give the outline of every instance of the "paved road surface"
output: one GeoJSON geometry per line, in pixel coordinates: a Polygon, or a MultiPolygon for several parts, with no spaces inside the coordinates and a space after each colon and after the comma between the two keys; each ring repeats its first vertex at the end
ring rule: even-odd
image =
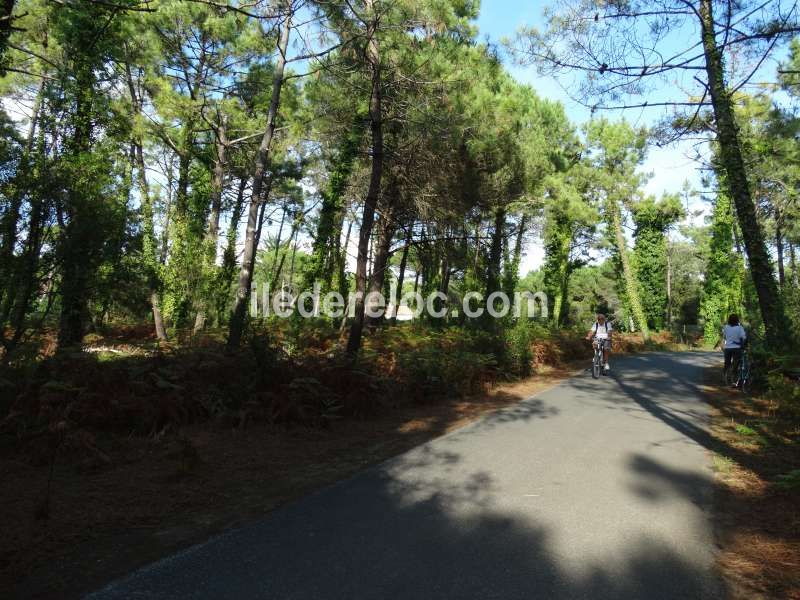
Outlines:
{"type": "Polygon", "coordinates": [[[266,521],[224,535],[146,568],[98,592],[94,598],[133,598],[418,599],[450,598],[455,599],[674,599],[725,598],[725,591],[714,571],[714,551],[709,512],[711,490],[706,407],[698,393],[702,367],[716,359],[710,354],[644,354],[615,360],[615,375],[594,382],[588,373],[273,513],[266,521]]]}

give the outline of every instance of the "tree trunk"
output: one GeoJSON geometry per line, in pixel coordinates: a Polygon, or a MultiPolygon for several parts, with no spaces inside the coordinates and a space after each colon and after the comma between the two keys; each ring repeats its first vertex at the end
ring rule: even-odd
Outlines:
{"type": "Polygon", "coordinates": [[[779,282],[779,283],[782,288],[785,284],[784,240],[782,224],[782,218],[779,212],[776,211],[775,220],[775,237],[779,282]]]}
{"type": "Polygon", "coordinates": [[[224,116],[216,131],[216,156],[213,167],[211,187],[211,205],[206,232],[203,242],[203,267],[202,271],[203,283],[208,289],[202,290],[198,298],[198,308],[193,333],[198,334],[205,326],[206,318],[206,307],[211,294],[211,288],[215,279],[214,272],[216,264],[219,227],[227,163],[227,120],[224,116]]]}
{"type": "Polygon", "coordinates": [[[292,244],[292,253],[290,262],[289,279],[290,285],[293,285],[293,281],[295,269],[295,263],[298,246],[296,235],[294,241],[292,244]]]}
{"type": "Polygon", "coordinates": [[[667,303],[665,319],[668,328],[671,328],[672,322],[672,305],[673,301],[672,294],[672,243],[667,239],[667,248],[666,259],[667,263],[666,276],[666,281],[667,303]]]}
{"type": "Polygon", "coordinates": [[[169,234],[171,223],[174,200],[172,189],[174,178],[172,170],[172,165],[170,165],[167,177],[166,196],[166,203],[164,209],[164,223],[161,238],[161,244],[159,261],[162,266],[166,264],[169,252],[169,234]]]}
{"type": "Polygon", "coordinates": [[[2,0],[2,13],[0,13],[0,75],[5,75],[6,71],[7,61],[5,55],[7,48],[8,40],[13,29],[13,11],[15,6],[16,0],[2,0]]]}
{"type": "Polygon", "coordinates": [[[320,208],[317,228],[306,278],[306,285],[309,289],[318,281],[322,286],[323,291],[329,290],[333,284],[334,269],[338,263],[337,253],[340,247],[345,214],[344,205],[344,195],[360,149],[361,137],[361,115],[357,115],[354,121],[352,130],[347,133],[339,145],[338,151],[333,161],[327,188],[322,194],[322,204],[320,208]]]}
{"type": "MultiPolygon", "coordinates": [[[[136,135],[133,141],[133,153],[137,171],[137,177],[141,200],[141,214],[143,233],[143,258],[146,266],[148,283],[150,290],[149,296],[157,339],[167,341],[167,336],[162,314],[160,308],[158,271],[159,267],[156,249],[153,200],[149,189],[143,152],[143,143],[140,136],[136,135]]],[[[129,91],[131,100],[133,117],[138,117],[142,110],[142,97],[138,91],[130,68],[130,64],[126,62],[125,66],[129,91]]]]}
{"type": "Polygon", "coordinates": [[[475,249],[473,265],[473,271],[476,276],[478,276],[479,268],[480,257],[481,247],[481,225],[480,221],[476,224],[475,233],[475,249]]]}
{"type": "Polygon", "coordinates": [[[176,216],[180,223],[186,226],[185,219],[188,215],[189,209],[189,189],[190,171],[192,160],[192,147],[195,141],[194,136],[193,125],[190,120],[184,126],[183,136],[177,151],[178,165],[178,179],[175,200],[176,216]]]}
{"type": "MultiPolygon", "coordinates": [[[[82,342],[87,314],[89,287],[97,258],[96,248],[97,240],[94,234],[94,213],[99,207],[95,206],[97,198],[87,197],[84,186],[72,181],[67,191],[67,212],[69,219],[63,232],[61,248],[62,273],[61,290],[61,311],[59,325],[58,350],[79,346],[82,342]]],[[[76,97],[73,132],[67,150],[74,161],[91,151],[93,124],[92,114],[95,79],[93,67],[85,58],[81,57],[76,61],[76,97]]]]}
{"type": "Polygon", "coordinates": [[[45,205],[38,193],[31,204],[31,211],[28,228],[28,234],[21,259],[19,280],[13,305],[14,310],[11,319],[11,325],[14,331],[13,335],[10,340],[2,342],[5,348],[4,361],[7,361],[13,351],[21,340],[26,328],[25,323],[30,303],[38,282],[37,273],[43,238],[43,226],[45,214],[45,205]]]}
{"type": "Polygon", "coordinates": [[[164,341],[168,339],[160,307],[158,274],[159,266],[156,254],[156,243],[155,239],[153,202],[150,193],[146,173],[142,147],[140,142],[136,141],[134,145],[134,151],[137,168],[141,199],[141,207],[143,230],[143,242],[144,260],[147,265],[150,302],[157,339],[164,341]]]}
{"type": "Polygon", "coordinates": [[[708,83],[717,130],[717,139],[727,187],[735,205],[752,277],[765,327],[768,346],[780,349],[785,339],[785,317],[762,230],[758,221],[743,160],[738,130],[729,91],[724,78],[723,57],[715,36],[715,26],[712,8],[712,0],[700,0],[699,10],[708,83]]]}
{"type": "Polygon", "coordinates": [[[338,281],[339,293],[346,299],[349,289],[349,283],[346,276],[346,267],[348,254],[348,250],[352,231],[353,221],[349,219],[343,248],[337,257],[338,267],[338,281]]]}
{"type": "MultiPolygon", "coordinates": [[[[389,198],[387,193],[387,200],[392,203],[385,207],[385,214],[381,217],[377,240],[375,242],[373,268],[372,275],[369,286],[369,293],[379,293],[383,290],[389,263],[391,244],[396,228],[393,218],[393,206],[394,202],[389,198]]],[[[377,325],[381,322],[382,318],[369,318],[368,325],[373,326],[377,325]]]]}
{"type": "Polygon", "coordinates": [[[376,35],[378,22],[378,16],[375,11],[374,0],[365,0],[365,4],[372,19],[367,31],[367,54],[372,76],[370,104],[370,116],[372,147],[372,162],[369,186],[363,209],[362,221],[359,233],[358,252],[356,270],[356,290],[354,319],[351,326],[347,344],[347,352],[352,358],[356,357],[360,349],[365,315],[365,295],[367,284],[367,260],[376,207],[380,196],[383,162],[383,135],[380,50],[376,35]]]}
{"type": "Polygon", "coordinates": [[[487,269],[487,275],[486,292],[487,300],[489,295],[500,290],[500,284],[501,265],[503,254],[503,238],[505,226],[506,212],[504,208],[500,207],[495,210],[495,221],[492,236],[487,269]]]}
{"type": "Polygon", "coordinates": [[[287,214],[286,204],[284,204],[282,208],[281,219],[276,239],[273,259],[270,268],[270,282],[274,287],[276,276],[276,271],[280,255],[280,247],[282,240],[282,234],[285,223],[286,214],[287,214]]]}
{"type": "Polygon", "coordinates": [[[244,196],[248,178],[243,176],[239,182],[235,204],[233,208],[226,238],[226,247],[223,254],[222,266],[218,273],[218,281],[215,287],[216,295],[215,301],[218,321],[222,321],[227,310],[229,302],[229,294],[234,281],[236,265],[236,246],[238,229],[244,207],[244,196]]]}
{"type": "Polygon", "coordinates": [[[506,258],[505,271],[503,279],[503,288],[510,298],[514,296],[519,278],[520,274],[519,272],[522,256],[523,241],[527,226],[527,215],[522,215],[520,219],[519,226],[513,249],[509,258],[506,258]]]}
{"type": "MultiPolygon", "coordinates": [[[[26,331],[26,319],[31,300],[39,282],[37,275],[44,234],[47,208],[39,189],[34,189],[30,195],[30,213],[28,221],[28,233],[15,274],[15,281],[10,287],[9,293],[14,295],[9,297],[9,310],[13,308],[10,324],[14,332],[10,340],[6,340],[0,331],[0,339],[5,349],[3,360],[5,365],[26,331]]],[[[27,173],[31,167],[29,162],[32,149],[32,137],[35,133],[35,128],[32,122],[29,132],[30,133],[21,167],[27,173]]],[[[41,131],[39,155],[44,156],[44,135],[41,131]]],[[[3,314],[0,326],[5,322],[6,314],[3,314]]],[[[38,179],[39,174],[34,171],[34,180],[38,179]]]]}
{"type": "Polygon", "coordinates": [[[373,275],[374,270],[373,265],[373,258],[375,242],[374,235],[370,240],[367,262],[367,281],[370,281],[373,275]]]}
{"type": "MultiPolygon", "coordinates": [[[[446,298],[448,298],[451,275],[449,256],[446,249],[442,260],[441,277],[441,282],[439,291],[446,298]]],[[[437,308],[437,312],[443,308],[446,308],[448,300],[444,299],[437,308]]]]}
{"type": "Polygon", "coordinates": [[[403,295],[403,288],[408,258],[412,237],[412,228],[410,224],[406,232],[405,242],[399,268],[398,280],[391,319],[391,323],[394,325],[397,321],[398,312],[400,307],[400,301],[403,295]]]}
{"type": "MultiPolygon", "coordinates": [[[[3,327],[17,297],[16,286],[20,284],[20,278],[34,274],[21,272],[14,259],[14,249],[17,242],[18,228],[24,192],[29,190],[13,190],[8,207],[0,222],[0,281],[6,282],[0,288],[0,340],[4,340],[3,327]]],[[[30,162],[41,105],[44,87],[43,78],[36,93],[24,150],[18,170],[27,179],[31,168],[30,162]]],[[[32,190],[32,196],[39,196],[38,191],[32,190]]],[[[10,353],[7,347],[6,357],[10,353]]],[[[32,213],[31,220],[35,217],[32,213]]]]}
{"type": "Polygon", "coordinates": [[[639,327],[644,341],[649,340],[649,330],[639,295],[637,279],[631,265],[622,225],[622,219],[621,210],[617,201],[613,200],[609,200],[612,223],[614,231],[616,244],[622,266],[626,292],[636,323],[639,327]]]}
{"type": "Polygon", "coordinates": [[[569,304],[568,299],[571,271],[569,261],[564,266],[560,273],[560,284],[558,292],[557,304],[554,313],[558,326],[563,326],[567,323],[569,314],[569,304]]]}
{"type": "Polygon", "coordinates": [[[527,216],[523,215],[520,220],[519,229],[515,243],[513,258],[513,262],[518,267],[521,262],[524,237],[527,227],[527,216]]]}
{"type": "Polygon", "coordinates": [[[270,105],[266,129],[260,145],[254,167],[253,186],[248,214],[248,222],[238,286],[230,321],[228,343],[228,348],[237,348],[240,344],[245,325],[253,275],[253,269],[258,241],[256,234],[259,229],[259,204],[267,199],[261,199],[263,186],[270,160],[270,154],[276,123],[283,83],[287,52],[292,25],[291,1],[285,3],[286,13],[278,44],[278,58],[275,68],[270,105]]]}
{"type": "MultiPolygon", "coordinates": [[[[332,290],[334,285],[334,277],[340,277],[340,268],[347,253],[347,248],[342,248],[342,235],[346,218],[346,211],[343,206],[337,216],[334,231],[331,238],[332,249],[327,255],[322,277],[320,283],[323,284],[325,290],[332,290]]],[[[316,281],[312,270],[310,271],[311,277],[308,279],[312,287],[316,281]]],[[[349,221],[346,239],[349,243],[350,230],[353,221],[349,221]]]]}
{"type": "MultiPolygon", "coordinates": [[[[272,280],[271,287],[273,289],[277,289],[278,281],[282,272],[286,257],[296,237],[302,222],[302,218],[299,214],[293,224],[291,229],[286,251],[280,257],[277,268],[274,273],[272,280]]],[[[293,271],[294,254],[291,259],[292,263],[292,269],[293,271]]],[[[289,282],[291,285],[291,278],[289,282]]]]}

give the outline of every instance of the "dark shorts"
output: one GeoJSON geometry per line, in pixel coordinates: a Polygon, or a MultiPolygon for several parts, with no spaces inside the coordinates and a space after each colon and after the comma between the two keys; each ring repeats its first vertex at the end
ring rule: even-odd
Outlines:
{"type": "Polygon", "coordinates": [[[735,358],[737,361],[741,359],[742,353],[742,348],[736,349],[724,349],[724,353],[725,369],[729,368],[735,358]]]}

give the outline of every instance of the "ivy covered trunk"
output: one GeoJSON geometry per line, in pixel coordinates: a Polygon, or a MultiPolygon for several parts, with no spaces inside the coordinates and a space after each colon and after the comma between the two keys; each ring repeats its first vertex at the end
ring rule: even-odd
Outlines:
{"type": "Polygon", "coordinates": [[[207,316],[207,306],[213,294],[213,285],[215,281],[217,246],[219,234],[219,227],[227,164],[227,124],[224,118],[216,130],[216,155],[213,168],[211,184],[211,203],[207,227],[202,246],[202,257],[201,286],[197,300],[197,312],[194,327],[194,334],[198,333],[204,329],[207,316]]]}
{"type": "Polygon", "coordinates": [[[337,253],[336,260],[337,276],[338,290],[343,298],[347,298],[349,290],[349,282],[346,271],[347,259],[353,225],[353,221],[349,219],[343,246],[337,253]]]}
{"type": "Polygon", "coordinates": [[[616,200],[608,199],[608,207],[616,248],[621,266],[626,296],[634,319],[639,327],[643,340],[648,341],[650,334],[648,324],[642,306],[637,278],[631,263],[623,230],[621,208],[616,200]]]}
{"type": "Polygon", "coordinates": [[[710,247],[702,298],[700,308],[700,314],[704,321],[704,339],[707,345],[714,345],[719,342],[721,328],[728,314],[741,311],[743,302],[743,292],[742,287],[744,266],[738,253],[734,251],[734,220],[732,203],[727,193],[720,193],[717,198],[712,217],[710,247]]]}
{"type": "Polygon", "coordinates": [[[13,311],[16,316],[10,321],[14,332],[10,339],[6,339],[4,328],[0,325],[0,342],[5,350],[3,357],[4,361],[9,360],[10,355],[24,332],[24,317],[28,309],[30,294],[27,290],[32,288],[37,275],[41,238],[41,227],[44,207],[41,191],[37,182],[41,174],[44,149],[44,136],[40,134],[41,142],[33,159],[34,140],[37,135],[37,127],[44,91],[44,80],[42,80],[36,94],[23,153],[21,157],[18,176],[24,181],[35,184],[29,199],[31,204],[27,235],[22,258],[15,257],[14,248],[18,242],[19,222],[24,193],[21,189],[14,190],[0,221],[0,281],[6,282],[0,288],[0,324],[5,324],[13,311]]]}
{"type": "Polygon", "coordinates": [[[361,132],[360,127],[348,132],[342,142],[333,163],[326,189],[321,193],[322,199],[317,228],[304,285],[309,289],[318,281],[321,285],[323,294],[332,289],[334,272],[337,261],[336,252],[339,246],[344,220],[344,194],[360,150],[361,132]]]}
{"type": "Polygon", "coordinates": [[[758,220],[748,181],[730,95],[725,83],[723,58],[715,36],[715,25],[711,0],[701,0],[699,9],[702,29],[702,40],[706,64],[706,69],[717,132],[717,140],[719,147],[719,158],[722,165],[729,194],[735,206],[748,259],[749,268],[757,296],[768,343],[772,348],[780,348],[787,339],[785,332],[785,317],[764,235],[758,220]]]}
{"type": "Polygon", "coordinates": [[[567,213],[555,202],[548,218],[544,241],[545,247],[544,286],[549,298],[554,302],[551,317],[557,326],[563,325],[568,314],[568,293],[571,270],[570,252],[573,241],[572,237],[573,231],[572,222],[567,213]]]}
{"type": "Polygon", "coordinates": [[[775,220],[775,242],[777,258],[778,272],[778,282],[782,288],[785,284],[786,279],[785,274],[785,249],[783,227],[783,221],[780,212],[776,209],[775,220]]]}
{"type": "Polygon", "coordinates": [[[68,166],[70,185],[66,195],[66,212],[68,221],[62,234],[60,257],[62,263],[61,304],[58,343],[59,349],[79,346],[83,338],[88,309],[89,287],[98,261],[99,245],[103,242],[94,234],[97,230],[97,205],[98,199],[94,197],[93,168],[91,153],[93,125],[93,92],[95,81],[93,66],[86,58],[78,56],[76,60],[76,79],[71,90],[75,96],[72,135],[68,143],[70,155],[68,166]]]}
{"type": "Polygon", "coordinates": [[[167,335],[161,308],[159,293],[160,287],[160,274],[161,266],[157,258],[155,233],[153,217],[153,201],[148,184],[142,147],[140,141],[135,141],[134,146],[134,153],[137,166],[138,181],[140,190],[141,202],[141,215],[143,238],[143,258],[147,272],[149,291],[149,297],[156,335],[159,340],[167,340],[167,335]]]}
{"type": "Polygon", "coordinates": [[[230,301],[230,292],[234,283],[236,267],[236,248],[238,228],[243,212],[245,192],[248,181],[248,177],[242,176],[240,179],[227,233],[225,250],[223,252],[221,268],[217,272],[216,282],[214,287],[215,293],[215,307],[218,321],[222,322],[226,315],[230,301]]]}
{"type": "MultiPolygon", "coordinates": [[[[133,159],[137,173],[137,181],[141,200],[140,215],[142,226],[142,250],[149,291],[149,299],[157,338],[163,341],[168,339],[161,309],[161,303],[159,294],[161,287],[161,265],[158,259],[155,234],[153,197],[151,196],[144,157],[142,135],[134,128],[133,141],[133,159]]],[[[131,65],[126,63],[126,79],[129,90],[132,110],[131,115],[133,120],[140,119],[142,110],[142,98],[132,74],[131,65]]]]}
{"type": "Polygon", "coordinates": [[[634,253],[636,274],[639,286],[640,298],[644,315],[649,327],[659,330],[668,322],[670,309],[671,277],[669,270],[669,250],[667,244],[667,232],[672,225],[679,220],[684,210],[678,198],[668,196],[658,202],[651,198],[646,198],[633,205],[632,211],[635,228],[634,234],[635,242],[634,253]]]}

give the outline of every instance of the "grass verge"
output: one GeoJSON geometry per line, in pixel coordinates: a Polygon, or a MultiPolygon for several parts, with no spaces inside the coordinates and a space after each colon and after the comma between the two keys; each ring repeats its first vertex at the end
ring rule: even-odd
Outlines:
{"type": "Polygon", "coordinates": [[[718,369],[710,369],[706,378],[708,395],[712,406],[712,433],[719,447],[712,463],[716,474],[716,529],[719,548],[718,563],[736,599],[777,598],[800,598],[800,478],[797,470],[800,463],[800,427],[795,412],[777,400],[747,396],[736,390],[725,389],[719,385],[720,374],[718,369]]]}

